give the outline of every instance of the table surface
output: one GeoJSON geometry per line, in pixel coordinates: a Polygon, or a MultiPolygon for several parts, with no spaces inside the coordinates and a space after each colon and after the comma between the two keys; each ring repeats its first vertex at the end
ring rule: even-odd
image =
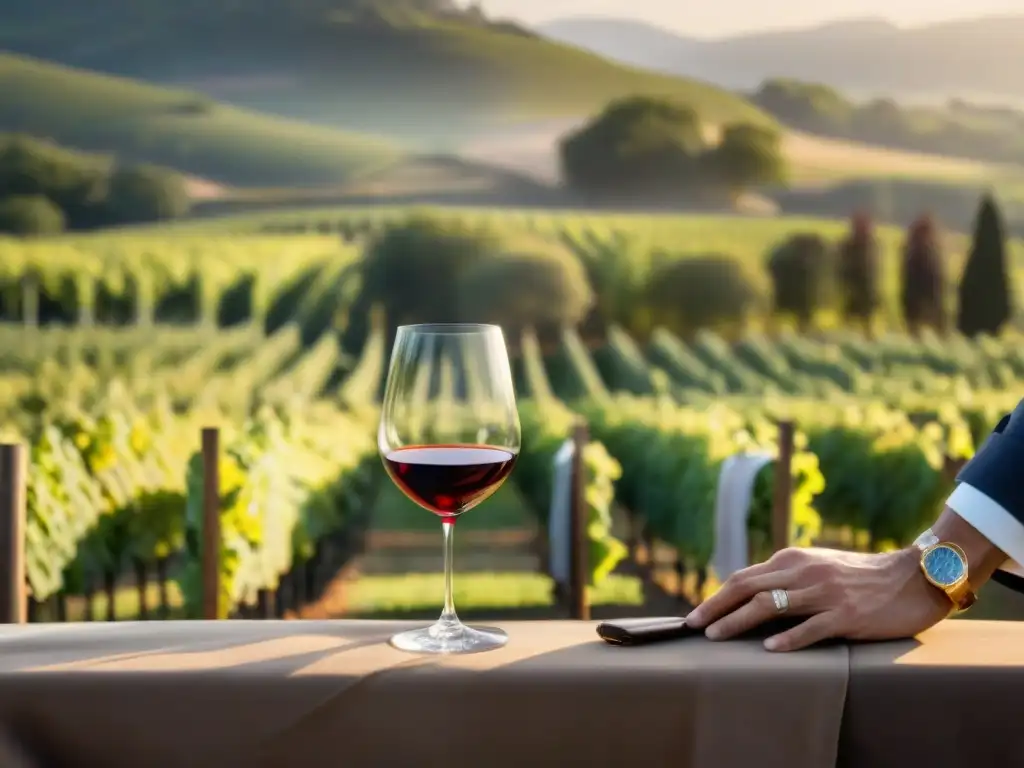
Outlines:
{"type": "Polygon", "coordinates": [[[390,634],[419,624],[364,621],[228,621],[0,626],[0,723],[53,766],[362,766],[466,766],[582,765],[821,768],[838,766],[905,767],[908,747],[930,767],[961,764],[967,756],[980,765],[1024,764],[1024,742],[1016,736],[1024,715],[1024,623],[945,621],[914,640],[877,644],[834,644],[791,654],[769,654],[756,639],[714,644],[700,637],[637,648],[611,647],[599,640],[590,622],[505,622],[510,645],[489,653],[446,657],[408,655],[386,645],[390,634]],[[935,735],[952,727],[962,740],[935,735]]]}

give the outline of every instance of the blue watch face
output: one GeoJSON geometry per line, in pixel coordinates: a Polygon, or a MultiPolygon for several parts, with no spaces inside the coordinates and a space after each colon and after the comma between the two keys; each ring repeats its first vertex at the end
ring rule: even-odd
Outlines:
{"type": "Polygon", "coordinates": [[[965,564],[959,554],[951,548],[940,545],[928,552],[924,559],[924,566],[927,573],[936,583],[944,587],[952,586],[965,575],[965,564]]]}

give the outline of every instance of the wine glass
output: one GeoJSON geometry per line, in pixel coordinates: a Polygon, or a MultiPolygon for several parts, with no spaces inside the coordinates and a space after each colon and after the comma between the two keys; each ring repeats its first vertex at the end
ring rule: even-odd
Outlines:
{"type": "Polygon", "coordinates": [[[440,518],[444,542],[444,606],[439,619],[431,626],[400,633],[391,638],[392,646],[410,652],[447,654],[472,653],[496,649],[507,643],[507,633],[492,627],[470,627],[461,623],[455,611],[452,580],[453,532],[459,516],[491,496],[511,473],[520,449],[520,427],[509,361],[502,332],[499,326],[471,324],[429,324],[399,326],[391,357],[377,442],[386,470],[399,489],[414,502],[440,518]]]}

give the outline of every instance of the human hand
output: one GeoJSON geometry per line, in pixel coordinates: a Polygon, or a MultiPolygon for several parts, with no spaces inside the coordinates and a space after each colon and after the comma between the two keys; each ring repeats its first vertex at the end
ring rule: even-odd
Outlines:
{"type": "Polygon", "coordinates": [[[744,569],[731,576],[715,594],[688,615],[687,624],[704,630],[710,640],[726,640],[749,631],[780,615],[771,593],[776,589],[786,590],[790,599],[786,615],[808,617],[798,625],[765,640],[765,648],[771,651],[794,651],[829,638],[881,640],[911,637],[937,623],[949,614],[952,604],[947,596],[927,582],[920,570],[920,553],[915,547],[890,553],[874,554],[853,553],[826,549],[788,549],[780,551],[767,561],[744,569]]]}

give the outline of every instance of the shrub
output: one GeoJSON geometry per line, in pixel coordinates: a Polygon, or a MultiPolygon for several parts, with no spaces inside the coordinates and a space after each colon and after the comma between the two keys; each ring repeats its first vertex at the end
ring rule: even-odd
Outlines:
{"type": "Polygon", "coordinates": [[[405,221],[389,227],[370,245],[362,266],[363,290],[359,304],[366,307],[378,302],[384,309],[390,326],[410,323],[437,322],[456,322],[459,318],[459,283],[465,271],[477,263],[494,257],[502,251],[499,238],[491,232],[421,215],[414,215],[405,221]]]}
{"type": "Polygon", "coordinates": [[[552,251],[543,251],[512,252],[480,262],[466,271],[460,283],[460,306],[462,319],[469,322],[486,322],[499,324],[516,339],[529,326],[539,330],[576,326],[582,321],[594,299],[585,272],[578,260],[568,254],[552,251]]]}
{"type": "Polygon", "coordinates": [[[168,220],[187,214],[190,206],[189,196],[182,177],[175,172],[151,166],[135,166],[116,170],[110,177],[106,206],[111,223],[121,224],[168,220]]]}
{"type": "Polygon", "coordinates": [[[810,325],[816,312],[827,305],[831,296],[834,272],[833,255],[827,243],[818,235],[811,233],[802,233],[791,237],[771,252],[768,259],[768,268],[773,288],[773,305],[776,312],[794,315],[804,330],[810,325]]]}
{"type": "Polygon", "coordinates": [[[647,296],[655,322],[681,334],[690,334],[697,329],[742,323],[758,303],[757,292],[739,262],[731,257],[711,254],[706,256],[684,257],[662,263],[652,271],[647,290],[647,296]]]}
{"type": "Polygon", "coordinates": [[[837,91],[827,86],[784,78],[765,80],[752,97],[752,101],[787,124],[813,132],[829,135],[842,135],[848,132],[852,116],[856,108],[837,91]]]}
{"type": "Polygon", "coordinates": [[[65,218],[63,212],[54,203],[44,196],[38,195],[15,195],[0,200],[0,233],[7,233],[19,236],[34,236],[58,234],[65,229],[65,218]]]}
{"type": "Polygon", "coordinates": [[[106,221],[102,206],[106,193],[106,183],[109,172],[109,162],[106,158],[70,151],[49,142],[22,136],[14,136],[4,141],[0,140],[0,188],[5,196],[43,196],[63,211],[67,228],[88,228],[100,226],[106,221]]]}

